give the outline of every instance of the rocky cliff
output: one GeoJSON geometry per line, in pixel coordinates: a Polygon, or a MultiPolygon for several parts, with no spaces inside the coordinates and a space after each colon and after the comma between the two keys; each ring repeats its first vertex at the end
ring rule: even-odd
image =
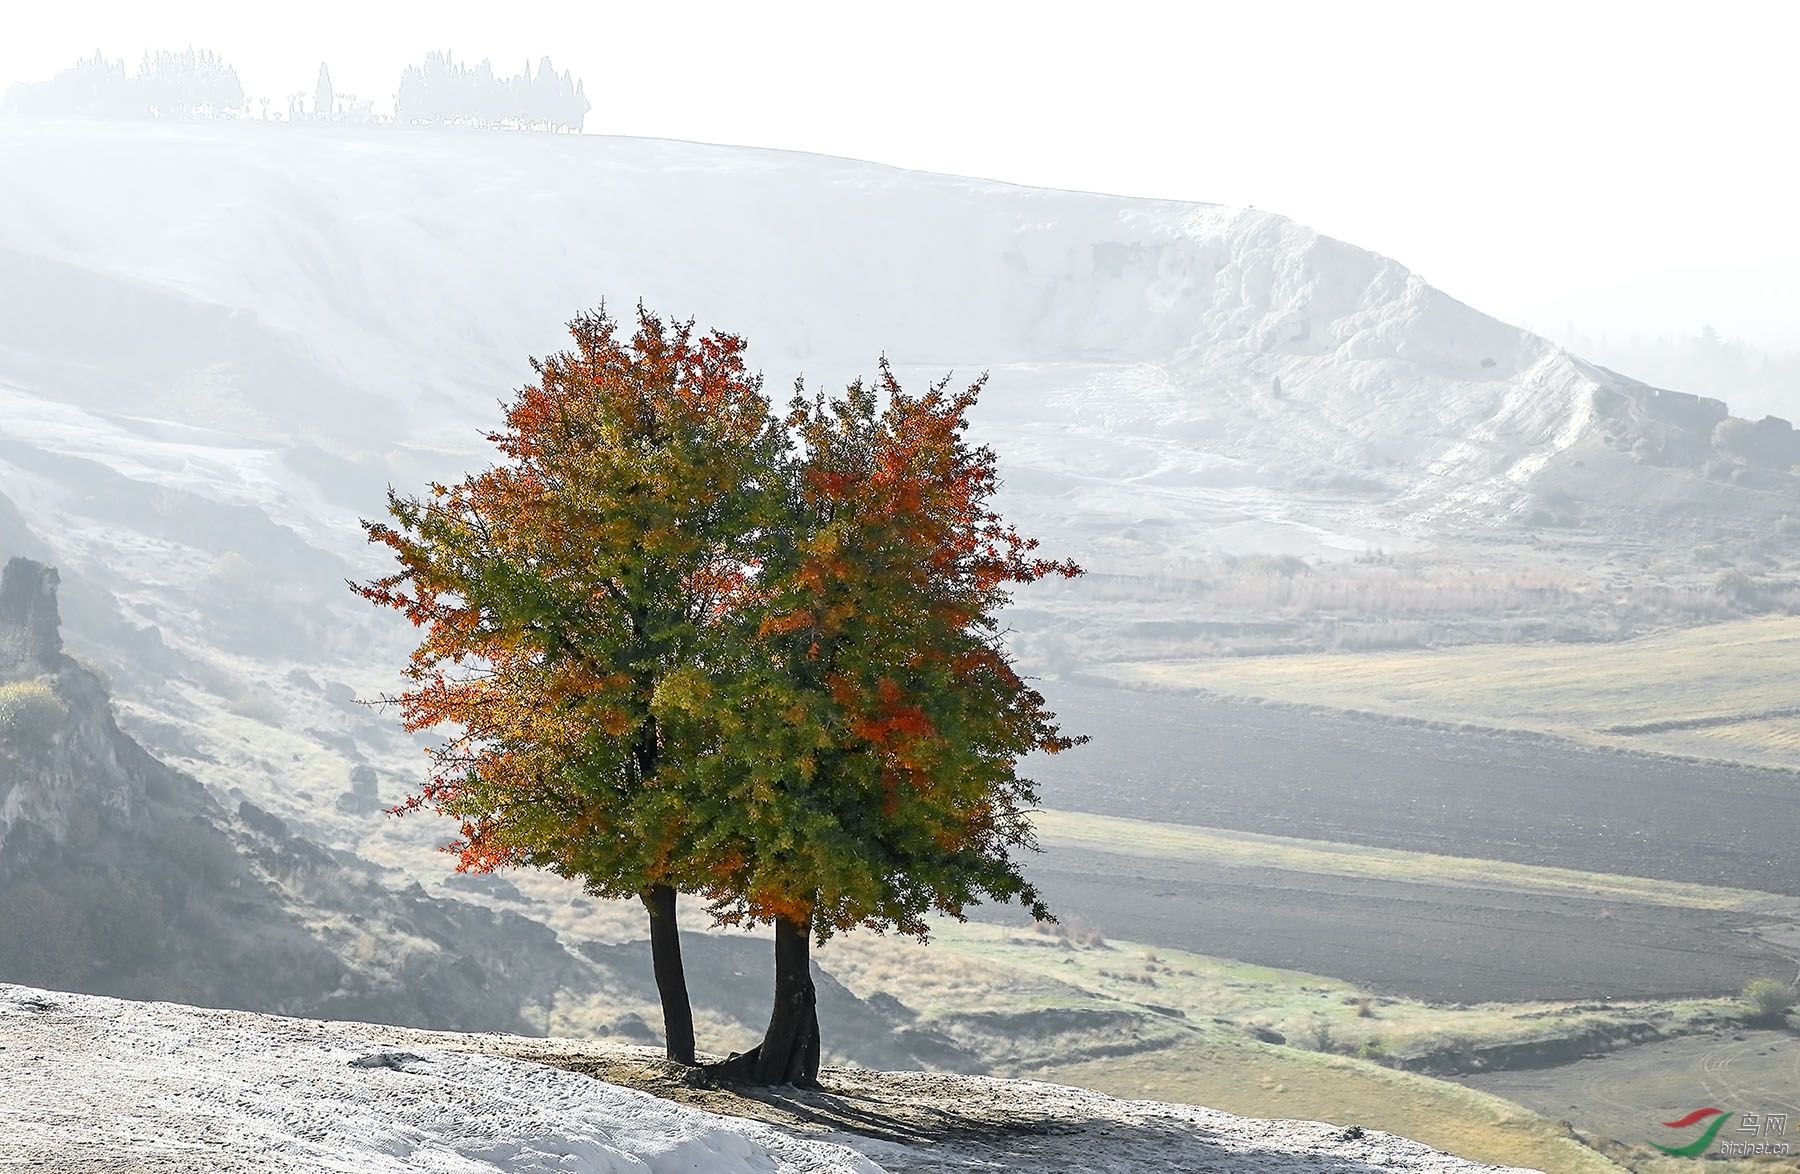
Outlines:
{"type": "Polygon", "coordinates": [[[347,852],[332,851],[291,833],[282,820],[247,802],[230,813],[197,782],[157,761],[117,727],[101,677],[60,650],[54,569],[15,557],[0,580],[0,979],[127,997],[153,997],[240,1008],[427,1025],[526,1030],[525,1007],[550,1003],[558,990],[589,991],[605,981],[606,970],[563,949],[550,929],[517,915],[426,895],[418,886],[390,892],[379,869],[347,852]]]}
{"type": "MultiPolygon", "coordinates": [[[[298,836],[282,818],[246,800],[229,811],[198,782],[158,761],[118,728],[100,675],[61,651],[54,568],[15,557],[0,577],[0,982],[276,1013],[459,1030],[543,1031],[545,1010],[563,1000],[611,1012],[613,1034],[644,1042],[660,1038],[638,1013],[655,1001],[646,943],[563,945],[550,927],[523,915],[431,894],[358,856],[298,836]]],[[[820,1008],[844,1057],[886,1066],[979,1068],[973,1057],[936,1033],[906,1029],[906,1013],[868,1005],[821,971],[820,1008]]],[[[725,1020],[755,1023],[768,1009],[766,976],[767,946],[762,941],[684,934],[695,1006],[725,1020]]]]}

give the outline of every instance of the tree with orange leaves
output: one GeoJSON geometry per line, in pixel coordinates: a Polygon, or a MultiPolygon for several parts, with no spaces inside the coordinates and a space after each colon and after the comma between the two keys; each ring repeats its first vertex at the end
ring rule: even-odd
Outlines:
{"type": "Polygon", "coordinates": [[[1031,557],[1036,544],[1005,525],[989,504],[998,487],[994,453],[963,436],[984,380],[953,394],[945,378],[922,395],[908,395],[884,360],[875,386],[853,383],[841,400],[797,395],[787,422],[802,448],[788,468],[785,519],[769,546],[749,605],[737,614],[750,655],[715,680],[706,708],[725,722],[721,750],[702,765],[732,813],[707,848],[716,877],[703,888],[721,922],[773,922],[776,940],[776,991],[771,1021],[759,1047],[722,1065],[721,1075],[767,1084],[811,1082],[818,1073],[820,1043],[809,945],[857,925],[926,937],[929,912],[961,916],[965,907],[986,899],[1017,900],[1041,919],[1051,915],[1019,870],[1013,853],[1035,847],[1028,817],[1037,795],[1015,767],[1031,751],[1058,753],[1082,740],[1062,736],[1040,696],[1011,666],[995,619],[1013,584],[1082,573],[1075,564],[1031,557]]]}
{"type": "Polygon", "coordinates": [[[400,569],[357,590],[375,603],[397,609],[426,631],[406,670],[414,686],[396,698],[409,730],[452,729],[434,755],[434,776],[406,808],[428,805],[461,821],[458,870],[534,865],[580,881],[596,896],[641,898],[647,909],[669,1059],[692,1065],[696,1047],[675,919],[677,891],[697,892],[716,880],[701,844],[718,835],[706,825],[728,813],[697,790],[696,765],[716,750],[717,723],[692,704],[691,678],[704,667],[730,659],[720,642],[737,637],[736,614],[753,576],[756,544],[777,516],[785,434],[741,357],[742,339],[664,323],[640,306],[635,336],[623,344],[604,308],[570,323],[575,349],[532,364],[537,377],[506,409],[506,429],[490,436],[507,460],[454,486],[433,485],[424,499],[389,494],[394,525],[364,523],[371,540],[392,548],[400,569]]]}
{"type": "Polygon", "coordinates": [[[519,392],[494,440],[507,462],[419,499],[389,494],[395,525],[366,523],[370,538],[393,549],[401,568],[358,590],[427,629],[407,668],[415,687],[395,698],[413,731],[450,726],[429,785],[407,807],[431,806],[460,820],[459,869],[544,866],[604,897],[639,896],[647,906],[670,1058],[692,1064],[695,1047],[674,919],[677,892],[703,895],[719,922],[774,924],[776,1001],[762,1044],[716,1068],[720,1076],[763,1083],[811,1082],[819,1070],[820,1040],[808,959],[812,942],[860,925],[926,936],[927,918],[988,899],[1018,900],[1044,919],[1050,915],[1013,856],[1032,847],[1033,786],[1015,772],[1022,756],[1074,746],[1009,662],[996,623],[1010,586],[1081,569],[1044,559],[993,511],[995,454],[963,437],[982,385],[908,395],[884,362],[876,385],[852,384],[843,399],[797,396],[786,421],[775,421],[735,337],[666,325],[640,308],[638,332],[626,346],[603,311],[571,323],[576,349],[533,365],[539,380],[519,392]]]}

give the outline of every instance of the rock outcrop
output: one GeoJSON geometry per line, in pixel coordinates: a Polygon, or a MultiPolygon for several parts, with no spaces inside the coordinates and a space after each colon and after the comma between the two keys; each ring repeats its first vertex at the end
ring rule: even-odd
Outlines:
{"type": "Polygon", "coordinates": [[[562,948],[551,929],[524,917],[429,895],[418,886],[396,893],[383,884],[381,870],[356,856],[314,844],[251,803],[231,814],[197,782],[159,762],[117,727],[104,683],[61,649],[54,568],[13,558],[0,585],[0,979],[100,994],[431,1026],[529,1031],[523,1008],[550,1002],[559,990],[592,990],[606,979],[604,970],[562,948]]]}
{"type": "Polygon", "coordinates": [[[15,557],[8,561],[0,577],[0,673],[33,667],[54,668],[62,651],[56,591],[60,578],[54,569],[27,559],[15,557]]]}

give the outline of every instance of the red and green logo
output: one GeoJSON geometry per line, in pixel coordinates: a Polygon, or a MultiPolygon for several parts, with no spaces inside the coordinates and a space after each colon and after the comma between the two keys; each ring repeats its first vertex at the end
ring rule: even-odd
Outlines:
{"type": "Polygon", "coordinates": [[[1713,1118],[1704,1131],[1697,1139],[1684,1145],[1672,1147],[1653,1142],[1648,1143],[1668,1155],[1682,1157],[1693,1157],[1704,1153],[1712,1144],[1725,1122],[1732,1114],[1719,1108],[1705,1107],[1693,1111],[1675,1120],[1662,1122],[1665,1127],[1676,1129],[1684,1129],[1710,1117],[1713,1118]]]}

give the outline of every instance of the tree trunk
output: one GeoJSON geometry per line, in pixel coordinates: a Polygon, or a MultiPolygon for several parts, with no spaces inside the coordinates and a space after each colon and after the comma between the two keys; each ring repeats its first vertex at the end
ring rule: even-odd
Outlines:
{"type": "Polygon", "coordinates": [[[811,916],[797,923],[783,918],[775,920],[775,991],[771,1020],[762,1043],[758,1047],[754,1074],[757,1084],[816,1084],[820,1061],[820,1035],[816,1011],[816,991],[810,970],[811,916]]]}
{"type": "Polygon", "coordinates": [[[666,1054],[669,1060],[688,1066],[696,1064],[693,1019],[683,966],[676,919],[676,891],[668,885],[653,885],[640,894],[649,916],[654,973],[661,1001],[665,1028],[666,1054]]]}
{"type": "Polygon", "coordinates": [[[749,1052],[708,1067],[717,1079],[761,1085],[816,1085],[820,1064],[820,1034],[816,1011],[816,990],[810,971],[811,916],[799,921],[775,919],[775,992],[771,1019],[762,1042],[749,1052]]]}

